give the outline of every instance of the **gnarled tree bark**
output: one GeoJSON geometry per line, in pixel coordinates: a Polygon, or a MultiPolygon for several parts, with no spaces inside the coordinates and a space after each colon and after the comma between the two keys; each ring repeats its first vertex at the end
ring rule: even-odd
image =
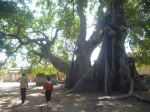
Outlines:
{"type": "Polygon", "coordinates": [[[92,35],[91,36],[87,41],[86,38],[86,30],[87,28],[86,17],[84,13],[85,8],[86,4],[87,3],[83,0],[78,0],[77,3],[77,10],[80,20],[80,27],[79,34],[77,40],[76,46],[74,52],[75,57],[76,55],[76,59],[73,58],[70,67],[70,71],[68,75],[67,74],[67,79],[65,87],[69,89],[72,89],[75,85],[85,73],[89,72],[89,71],[91,68],[91,62],[90,58],[93,51],[98,45],[101,41],[102,40],[100,31],[100,27],[98,26],[96,26],[96,28],[92,35]]]}
{"type": "Polygon", "coordinates": [[[105,22],[103,23],[103,27],[102,38],[103,38],[101,50],[97,60],[89,72],[82,76],[75,86],[69,93],[81,92],[92,91],[102,91],[107,95],[111,93],[113,91],[120,91],[131,94],[133,91],[138,90],[148,90],[142,83],[136,70],[134,60],[135,59],[127,57],[125,50],[124,45],[126,34],[126,29],[125,31],[126,24],[126,20],[123,11],[123,3],[126,1],[109,0],[109,4],[107,10],[107,14],[105,17],[105,22]]]}

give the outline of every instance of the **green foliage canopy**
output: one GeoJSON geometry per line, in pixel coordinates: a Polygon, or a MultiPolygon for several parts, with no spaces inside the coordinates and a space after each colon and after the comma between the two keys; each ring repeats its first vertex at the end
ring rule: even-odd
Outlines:
{"type": "Polygon", "coordinates": [[[128,3],[126,10],[126,12],[129,18],[130,18],[128,24],[129,28],[128,29],[128,41],[130,45],[131,49],[134,54],[135,59],[136,58],[138,66],[139,65],[143,65],[141,64],[148,65],[150,64],[150,31],[150,1],[148,0],[129,0],[128,3]]]}
{"type": "MultiPolygon", "coordinates": [[[[8,57],[13,56],[14,53],[18,52],[22,52],[21,48],[27,49],[27,55],[26,57],[31,65],[38,65],[40,58],[36,54],[41,51],[41,45],[46,45],[46,42],[43,41],[41,44],[40,41],[33,42],[37,39],[41,40],[48,38],[48,40],[52,41],[55,33],[56,29],[59,29],[59,33],[57,38],[53,45],[50,48],[51,52],[60,58],[68,63],[70,62],[70,58],[72,54],[76,39],[77,39],[80,27],[80,21],[77,12],[77,1],[75,0],[70,1],[66,0],[57,1],[49,0],[38,0],[36,3],[36,9],[32,10],[28,7],[28,3],[26,2],[19,3],[11,1],[0,1],[0,17],[1,21],[0,26],[0,51],[5,52],[8,57]],[[35,40],[30,42],[26,40],[35,40]],[[22,42],[21,46],[19,42],[22,42]],[[22,46],[25,45],[25,47],[22,46]]],[[[126,4],[124,4],[124,8],[127,16],[128,26],[127,24],[128,34],[128,41],[136,58],[138,62],[146,64],[150,64],[150,51],[149,47],[150,43],[150,16],[149,12],[150,6],[148,0],[126,0],[126,4]]],[[[85,8],[83,9],[85,13],[87,11],[86,9],[87,7],[94,16],[96,20],[97,16],[100,15],[98,21],[93,21],[97,24],[100,23],[105,15],[104,11],[107,7],[106,6],[106,1],[102,0],[100,1],[101,9],[98,11],[94,9],[95,4],[99,1],[95,0],[91,0],[89,1],[85,1],[84,4],[85,8]]],[[[86,14],[87,18],[91,15],[86,14]]],[[[48,60],[42,60],[45,62],[48,60]]]]}

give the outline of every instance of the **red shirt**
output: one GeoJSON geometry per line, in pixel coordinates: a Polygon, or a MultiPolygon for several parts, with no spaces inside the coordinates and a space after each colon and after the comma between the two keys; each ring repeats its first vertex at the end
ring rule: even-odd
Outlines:
{"type": "Polygon", "coordinates": [[[45,82],[43,88],[45,90],[51,90],[52,92],[53,88],[53,84],[48,82],[45,82]]]}

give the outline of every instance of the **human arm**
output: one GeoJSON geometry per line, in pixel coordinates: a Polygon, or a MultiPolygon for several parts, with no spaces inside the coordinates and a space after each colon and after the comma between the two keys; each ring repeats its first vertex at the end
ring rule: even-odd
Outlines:
{"type": "Polygon", "coordinates": [[[52,85],[52,92],[53,90],[53,83],[52,85]]]}
{"type": "Polygon", "coordinates": [[[43,90],[45,93],[46,88],[46,84],[44,82],[43,86],[43,90]]]}
{"type": "Polygon", "coordinates": [[[28,81],[27,83],[27,91],[28,89],[28,81]]]}
{"type": "Polygon", "coordinates": [[[25,84],[26,82],[26,88],[28,91],[28,79],[27,76],[25,82],[26,80],[25,84]]]}

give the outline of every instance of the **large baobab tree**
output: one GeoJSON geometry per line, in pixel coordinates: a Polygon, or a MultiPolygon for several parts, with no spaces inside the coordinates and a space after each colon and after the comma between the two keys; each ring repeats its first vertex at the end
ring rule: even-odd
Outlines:
{"type": "Polygon", "coordinates": [[[98,58],[95,63],[92,67],[90,71],[83,75],[72,90],[71,91],[71,92],[75,92],[96,91],[102,91],[107,95],[113,91],[122,91],[126,93],[131,93],[135,90],[147,90],[147,88],[142,84],[138,74],[135,67],[135,62],[134,58],[128,57],[127,56],[124,45],[127,34],[126,33],[127,23],[127,19],[125,15],[124,8],[126,8],[126,0],[108,0],[107,3],[107,10],[104,19],[102,27],[102,36],[98,38],[102,38],[102,43],[101,50],[99,54],[98,58]]]}
{"type": "Polygon", "coordinates": [[[73,92],[98,91],[103,91],[106,95],[110,93],[115,90],[124,92],[131,93],[135,90],[147,90],[141,81],[135,67],[135,59],[127,57],[124,46],[125,40],[127,36],[127,28],[128,20],[126,16],[125,11],[127,0],[103,0],[95,1],[100,5],[97,5],[97,13],[95,18],[97,22],[95,26],[95,29],[92,34],[88,40],[86,38],[87,30],[87,26],[86,9],[90,3],[86,0],[60,1],[58,2],[59,7],[56,7],[56,3],[53,3],[53,1],[46,1],[40,0],[39,4],[42,4],[43,13],[42,11],[43,16],[38,18],[34,18],[34,15],[30,15],[31,13],[25,10],[21,10],[16,13],[12,16],[10,15],[1,26],[0,36],[6,41],[11,43],[11,49],[8,49],[8,53],[12,54],[16,51],[22,46],[26,46],[29,51],[28,54],[29,56],[31,52],[42,59],[46,59],[46,61],[50,61],[54,67],[63,72],[67,75],[67,79],[66,86],[69,89],[74,88],[70,91],[73,92]],[[77,39],[76,46],[74,50],[74,54],[72,54],[76,57],[72,59],[71,65],[57,56],[54,52],[54,45],[56,44],[56,40],[62,35],[64,35],[60,38],[70,39],[71,40],[70,36],[75,36],[77,39]],[[99,54],[98,58],[91,68],[90,58],[93,51],[101,42],[101,50],[99,54]],[[55,33],[47,33],[51,27],[55,29],[55,33]],[[59,18],[54,23],[55,16],[59,18]],[[44,10],[44,6],[43,4],[47,4],[44,10]],[[77,25],[79,20],[79,26],[77,25]],[[75,28],[71,27],[75,25],[75,28]],[[68,32],[71,32],[68,36],[68,32]],[[61,35],[58,33],[61,32],[61,35]],[[71,33],[75,34],[71,35],[71,33]]]}

